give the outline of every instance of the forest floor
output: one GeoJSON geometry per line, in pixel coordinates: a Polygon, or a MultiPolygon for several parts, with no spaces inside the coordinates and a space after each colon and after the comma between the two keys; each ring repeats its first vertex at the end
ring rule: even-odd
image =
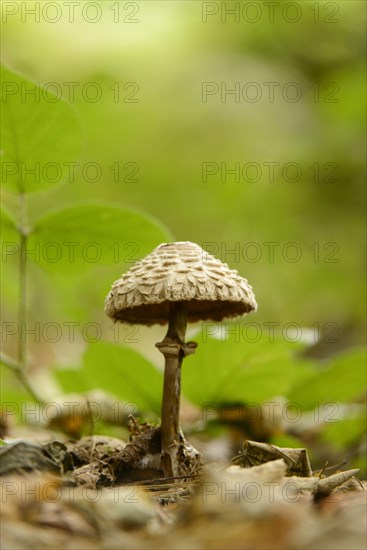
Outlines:
{"type": "Polygon", "coordinates": [[[263,550],[364,550],[366,546],[366,484],[357,478],[358,470],[341,471],[337,469],[313,472],[305,449],[287,449],[254,442],[245,442],[243,451],[227,465],[211,464],[205,466],[200,474],[185,475],[178,479],[166,479],[158,469],[154,469],[148,455],[157,452],[151,447],[145,448],[138,461],[131,451],[142,447],[140,436],[132,436],[130,443],[114,438],[94,435],[81,438],[77,441],[53,441],[47,443],[21,439],[8,440],[1,448],[1,488],[2,550],[27,549],[147,549],[200,550],[204,549],[263,550]]]}

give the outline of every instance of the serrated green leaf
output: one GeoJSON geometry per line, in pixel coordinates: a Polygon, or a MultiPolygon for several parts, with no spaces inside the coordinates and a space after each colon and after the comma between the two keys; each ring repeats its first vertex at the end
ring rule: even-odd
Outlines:
{"type": "Polygon", "coordinates": [[[83,133],[78,116],[74,108],[44,88],[1,65],[1,102],[2,106],[1,139],[2,148],[1,163],[2,184],[6,190],[14,192],[34,192],[54,187],[68,178],[70,171],[70,164],[78,157],[83,139],[83,133]]]}
{"type": "Polygon", "coordinates": [[[289,399],[296,402],[304,409],[311,409],[319,404],[326,403],[332,403],[349,402],[359,398],[366,392],[366,352],[362,349],[357,349],[352,351],[348,351],[330,361],[328,365],[317,368],[299,383],[297,382],[291,390],[289,394],[289,399]]]}
{"type": "Polygon", "coordinates": [[[99,342],[89,345],[84,357],[82,368],[76,371],[68,371],[60,370],[56,376],[66,392],[75,391],[86,391],[99,388],[112,393],[123,400],[136,404],[136,409],[155,412],[158,416],[160,412],[163,382],[163,375],[153,365],[137,352],[127,347],[107,342],[99,342]],[[71,385],[74,376],[75,386],[71,385]]]}
{"type": "Polygon", "coordinates": [[[196,338],[200,344],[194,356],[190,357],[185,361],[182,372],[182,385],[184,395],[193,402],[199,405],[210,402],[218,403],[223,402],[255,402],[260,403],[277,395],[285,395],[296,372],[296,362],[292,355],[302,347],[301,343],[294,344],[277,338],[272,342],[263,337],[258,342],[247,342],[240,339],[234,334],[227,334],[225,339],[221,340],[205,336],[204,332],[200,338],[196,338]]]}
{"type": "Polygon", "coordinates": [[[40,265],[50,271],[68,270],[82,270],[97,266],[116,265],[116,279],[121,273],[121,266],[125,264],[130,265],[150,252],[156,246],[167,239],[171,239],[168,229],[155,219],[143,213],[127,208],[117,206],[102,202],[86,202],[73,206],[67,206],[50,212],[37,221],[29,240],[29,248],[36,251],[36,256],[40,265]]]}

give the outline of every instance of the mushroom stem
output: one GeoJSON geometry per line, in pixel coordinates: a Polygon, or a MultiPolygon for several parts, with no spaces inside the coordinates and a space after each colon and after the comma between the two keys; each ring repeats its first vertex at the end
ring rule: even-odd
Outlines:
{"type": "Polygon", "coordinates": [[[161,444],[162,462],[164,473],[166,477],[173,477],[179,475],[179,459],[178,454],[180,443],[180,428],[179,423],[180,401],[181,379],[181,367],[183,358],[187,355],[194,352],[196,344],[192,343],[185,344],[184,340],[186,331],[187,321],[187,307],[185,302],[171,302],[170,305],[168,331],[163,341],[155,345],[165,357],[165,365],[163,395],[161,415],[161,444]]]}
{"type": "Polygon", "coordinates": [[[185,302],[171,302],[169,310],[169,320],[168,329],[166,337],[170,338],[180,343],[184,343],[186,333],[187,323],[187,306],[185,302]]]}

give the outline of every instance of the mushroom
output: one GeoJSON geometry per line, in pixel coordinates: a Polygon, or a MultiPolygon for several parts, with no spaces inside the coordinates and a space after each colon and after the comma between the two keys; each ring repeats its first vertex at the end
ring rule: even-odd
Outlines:
{"type": "Polygon", "coordinates": [[[245,279],[239,276],[237,270],[231,270],[228,265],[213,257],[196,244],[187,241],[161,244],[143,259],[138,262],[118,280],[114,282],[105,302],[105,310],[108,316],[117,321],[142,325],[168,324],[168,331],[163,341],[156,345],[165,358],[164,382],[161,415],[161,457],[164,474],[168,477],[180,475],[180,444],[182,449],[182,436],[179,425],[181,366],[183,358],[193,353],[198,344],[191,342],[184,343],[187,323],[203,320],[220,321],[225,318],[240,316],[255,310],[257,306],[252,288],[245,279]]]}

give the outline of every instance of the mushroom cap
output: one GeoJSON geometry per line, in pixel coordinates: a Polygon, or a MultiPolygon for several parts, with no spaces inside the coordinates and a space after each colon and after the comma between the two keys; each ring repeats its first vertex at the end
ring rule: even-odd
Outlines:
{"type": "Polygon", "coordinates": [[[230,269],[227,265],[206,252],[197,244],[188,241],[161,244],[147,256],[140,260],[116,281],[114,282],[105,302],[105,310],[108,316],[117,321],[143,325],[168,324],[170,302],[187,302],[187,317],[189,323],[201,320],[209,320],[220,321],[225,318],[243,315],[258,308],[252,288],[245,279],[239,276],[237,271],[230,269]]]}

